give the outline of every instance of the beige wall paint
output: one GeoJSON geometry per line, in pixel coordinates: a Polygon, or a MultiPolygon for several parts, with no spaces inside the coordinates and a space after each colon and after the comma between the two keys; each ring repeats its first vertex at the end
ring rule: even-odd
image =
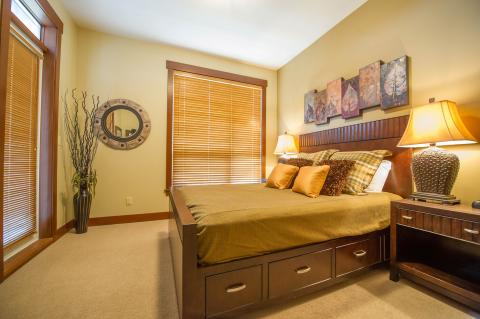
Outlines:
{"type": "Polygon", "coordinates": [[[133,100],[143,106],[148,112],[152,122],[152,129],[149,137],[144,144],[136,149],[127,151],[113,150],[101,144],[98,150],[95,166],[97,170],[98,182],[92,212],[92,217],[168,211],[168,200],[164,194],[166,165],[166,133],[167,71],[165,66],[166,60],[170,60],[264,79],[268,80],[267,97],[267,173],[276,161],[272,153],[276,142],[277,122],[276,106],[277,94],[277,72],[244,64],[234,61],[171,46],[134,40],[83,29],[78,30],[77,56],[78,88],[100,96],[102,101],[113,98],[125,98],[133,100]],[[126,207],[124,200],[128,196],[133,196],[134,205],[126,207]]]}
{"type": "MultiPolygon", "coordinates": [[[[60,96],[62,96],[66,90],[75,87],[77,82],[77,27],[70,15],[65,9],[61,0],[49,0],[49,2],[62,21],[64,25],[61,48],[60,75],[60,79],[59,86],[60,96]]],[[[58,142],[57,171],[57,226],[60,227],[73,218],[73,206],[72,201],[73,195],[70,181],[70,177],[72,173],[72,168],[65,139],[63,127],[63,105],[61,100],[59,106],[58,142]]]]}
{"type": "MultiPolygon", "coordinates": [[[[347,79],[358,74],[359,68],[377,60],[389,61],[405,54],[411,57],[410,76],[410,101],[413,106],[427,103],[430,97],[453,100],[459,104],[461,113],[469,126],[480,141],[480,23],[477,16],[480,11],[480,1],[476,0],[370,0],[278,71],[278,130],[298,134],[408,114],[411,106],[401,107],[385,112],[376,108],[362,112],[364,116],[346,121],[340,118],[332,119],[329,125],[303,124],[303,94],[312,89],[325,89],[327,82],[342,76],[347,79]]],[[[476,182],[480,179],[480,169],[478,165],[480,154],[480,145],[447,148],[460,156],[461,168],[453,193],[467,203],[480,198],[480,191],[476,182]]]]}

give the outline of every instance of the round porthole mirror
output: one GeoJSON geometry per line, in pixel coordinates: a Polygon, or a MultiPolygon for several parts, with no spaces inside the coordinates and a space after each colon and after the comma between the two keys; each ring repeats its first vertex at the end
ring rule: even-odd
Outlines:
{"type": "Polygon", "coordinates": [[[102,142],[111,148],[125,150],[136,148],[144,142],[148,136],[150,131],[150,120],[145,110],[139,105],[131,100],[123,99],[115,99],[108,101],[99,107],[95,117],[95,128],[97,136],[102,142]]]}

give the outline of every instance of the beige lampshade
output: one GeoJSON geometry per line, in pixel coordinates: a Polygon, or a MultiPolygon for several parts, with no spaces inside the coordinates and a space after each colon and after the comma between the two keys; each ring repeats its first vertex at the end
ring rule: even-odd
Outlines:
{"type": "Polygon", "coordinates": [[[398,145],[401,147],[426,147],[432,144],[440,146],[445,145],[472,144],[477,142],[474,136],[468,130],[461,119],[458,112],[457,107],[455,102],[446,100],[412,108],[408,124],[406,129],[398,145]]]}
{"type": "Polygon", "coordinates": [[[294,154],[298,153],[298,150],[296,146],[295,141],[293,136],[286,133],[284,134],[279,136],[278,139],[274,154],[294,154]]]}

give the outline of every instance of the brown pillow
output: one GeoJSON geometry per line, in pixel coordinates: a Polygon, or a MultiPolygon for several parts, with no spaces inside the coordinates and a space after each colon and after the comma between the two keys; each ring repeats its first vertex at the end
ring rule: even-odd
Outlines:
{"type": "Polygon", "coordinates": [[[326,165],[322,166],[307,166],[301,167],[296,178],[293,186],[292,191],[303,194],[310,197],[314,198],[319,196],[321,190],[327,177],[328,173],[330,167],[326,165]]]}
{"type": "Polygon", "coordinates": [[[349,160],[325,160],[321,161],[319,165],[329,165],[330,169],[328,175],[321,191],[321,195],[333,196],[337,196],[341,195],[342,191],[347,183],[347,179],[355,164],[355,161],[349,160]]]}
{"type": "Polygon", "coordinates": [[[313,166],[313,162],[314,161],[300,158],[290,158],[288,159],[284,158],[280,158],[278,161],[278,163],[284,163],[282,164],[292,165],[296,166],[300,168],[304,166],[313,166]]]}
{"type": "Polygon", "coordinates": [[[268,187],[274,188],[283,189],[289,188],[296,175],[299,170],[297,166],[278,163],[274,168],[267,180],[266,185],[268,187]]]}

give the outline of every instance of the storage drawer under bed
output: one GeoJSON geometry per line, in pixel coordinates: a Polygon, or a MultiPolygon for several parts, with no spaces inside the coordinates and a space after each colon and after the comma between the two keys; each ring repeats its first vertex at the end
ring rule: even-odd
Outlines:
{"type": "Polygon", "coordinates": [[[336,278],[380,262],[381,256],[381,237],[372,237],[360,241],[336,247],[336,278]]]}
{"type": "Polygon", "coordinates": [[[261,301],[262,297],[262,265],[255,266],[206,277],[206,311],[207,317],[211,317],[256,303],[261,301]]]}
{"type": "Polygon", "coordinates": [[[291,293],[291,292],[332,279],[332,262],[333,248],[277,261],[269,263],[269,298],[274,298],[291,293]]]}

